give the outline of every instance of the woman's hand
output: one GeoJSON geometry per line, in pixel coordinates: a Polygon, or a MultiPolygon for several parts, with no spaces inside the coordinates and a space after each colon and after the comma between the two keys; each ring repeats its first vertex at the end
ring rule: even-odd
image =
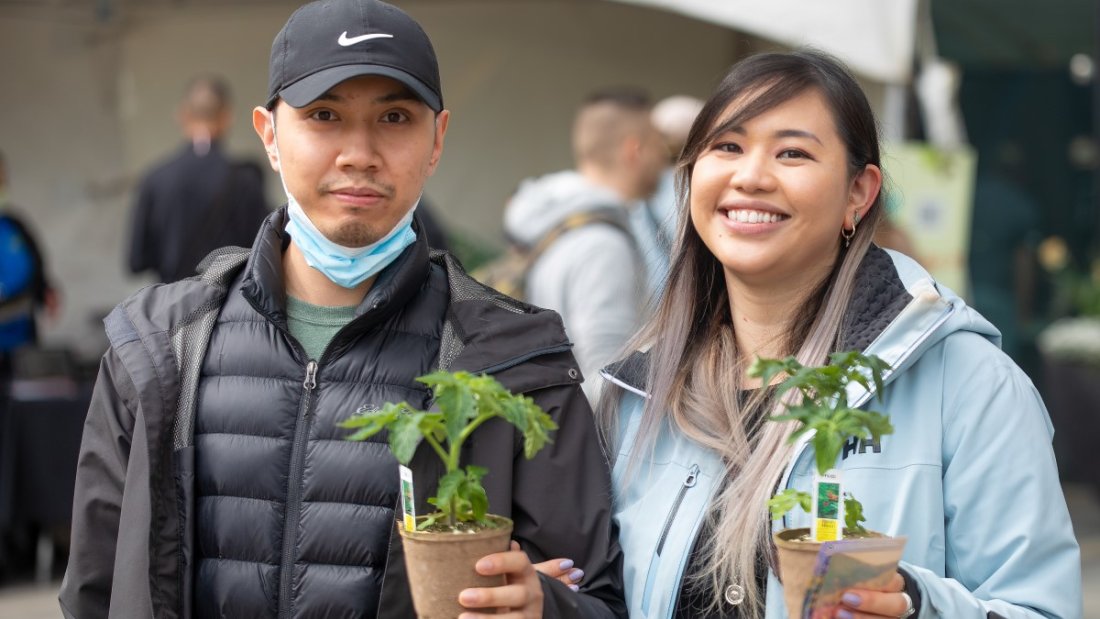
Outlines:
{"type": "MultiPolygon", "coordinates": [[[[506,584],[496,587],[464,589],[459,596],[459,603],[469,609],[499,609],[506,612],[500,614],[483,614],[475,612],[463,613],[459,619],[478,619],[491,617],[506,617],[514,619],[542,618],[543,605],[543,591],[536,568],[516,541],[512,541],[510,551],[488,555],[479,560],[475,566],[476,571],[484,576],[505,575],[506,584]]],[[[557,560],[559,571],[561,560],[557,560]]]]}
{"type": "MultiPolygon", "coordinates": [[[[574,567],[574,563],[572,559],[558,558],[545,561],[534,565],[535,570],[540,573],[555,579],[566,585],[574,591],[578,591],[580,582],[583,578],[584,574],[583,570],[574,567]]],[[[519,548],[517,543],[513,541],[515,548],[519,548]]]]}
{"type": "Polygon", "coordinates": [[[904,594],[905,582],[900,573],[895,572],[894,576],[882,590],[851,589],[845,592],[842,597],[842,605],[835,615],[836,619],[873,619],[879,617],[886,617],[897,618],[906,616],[907,611],[911,608],[911,600],[904,594]]]}

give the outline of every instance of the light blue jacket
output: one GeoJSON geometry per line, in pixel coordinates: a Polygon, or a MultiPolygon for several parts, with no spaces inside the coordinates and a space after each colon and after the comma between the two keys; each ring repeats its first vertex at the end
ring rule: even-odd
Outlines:
{"type": "MultiPolygon", "coordinates": [[[[888,414],[896,430],[877,446],[849,444],[837,465],[844,471],[845,488],[862,501],[868,528],[908,539],[901,566],[919,585],[922,601],[920,618],[980,619],[1053,617],[1075,619],[1082,615],[1080,558],[1051,449],[1052,428],[1040,397],[1027,377],[1000,349],[997,330],[948,289],[938,286],[912,259],[890,252],[898,278],[908,294],[900,298],[905,306],[865,349],[892,365],[881,401],[857,386],[849,392],[850,401],[888,414]]],[[[643,408],[643,389],[605,371],[604,377],[624,387],[617,454],[613,473],[614,509],[624,555],[624,582],[631,617],[671,618],[688,558],[724,469],[719,457],[668,428],[634,470],[626,476],[630,450],[642,447],[633,444],[643,408]]],[[[780,484],[809,492],[814,456],[801,442],[780,484]]],[[[768,619],[786,618],[780,583],[771,573],[766,598],[768,619]]],[[[798,509],[781,526],[809,526],[809,518],[798,509]]]]}

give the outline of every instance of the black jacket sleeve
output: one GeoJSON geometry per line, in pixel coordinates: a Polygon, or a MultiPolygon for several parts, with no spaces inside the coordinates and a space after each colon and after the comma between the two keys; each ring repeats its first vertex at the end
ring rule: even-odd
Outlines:
{"type": "Polygon", "coordinates": [[[577,383],[539,390],[528,395],[558,422],[559,428],[552,436],[553,441],[531,460],[525,460],[521,448],[514,464],[513,495],[514,536],[535,563],[558,557],[572,559],[585,574],[578,594],[554,579],[543,577],[544,617],[626,618],[622,576],[622,557],[617,534],[611,519],[611,490],[609,465],[600,447],[593,415],[588,402],[577,383]]]}
{"type": "Polygon", "coordinates": [[[118,538],[119,518],[135,420],[136,396],[133,384],[114,351],[110,349],[103,357],[85,425],[79,457],[73,508],[70,555],[59,597],[65,618],[94,619],[108,616],[112,592],[116,545],[118,538]]]}
{"type": "Polygon", "coordinates": [[[133,207],[131,217],[130,244],[128,258],[128,265],[131,273],[139,273],[146,270],[159,268],[155,250],[158,244],[155,234],[156,227],[153,221],[153,201],[148,179],[144,179],[139,188],[138,195],[133,207]]]}

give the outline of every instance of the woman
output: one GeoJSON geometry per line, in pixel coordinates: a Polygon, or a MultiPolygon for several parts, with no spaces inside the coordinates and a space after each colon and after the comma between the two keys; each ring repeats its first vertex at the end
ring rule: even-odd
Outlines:
{"type": "Polygon", "coordinates": [[[830,352],[857,349],[879,355],[893,367],[875,409],[888,413],[896,431],[873,445],[851,442],[836,466],[844,471],[846,489],[862,500],[868,528],[909,538],[898,573],[884,591],[849,591],[836,617],[1079,617],[1081,612],[1079,556],[1050,448],[1051,429],[1043,405],[1027,377],[997,348],[998,332],[906,256],[876,248],[871,239],[883,214],[879,147],[873,114],[854,78],[834,60],[814,52],[756,55],[734,66],[698,116],[679,162],[681,191],[686,197],[668,288],[653,317],[632,343],[639,352],[603,373],[608,381],[600,412],[614,458],[615,515],[625,556],[624,575],[631,617],[785,617],[781,587],[775,575],[770,529],[809,524],[805,515],[790,514],[784,523],[770,523],[764,503],[781,486],[809,490],[813,458],[802,447],[787,444],[791,426],[764,421],[779,405],[768,398],[774,391],[745,376],[752,359],[794,355],[805,365],[822,365],[830,352]]]}

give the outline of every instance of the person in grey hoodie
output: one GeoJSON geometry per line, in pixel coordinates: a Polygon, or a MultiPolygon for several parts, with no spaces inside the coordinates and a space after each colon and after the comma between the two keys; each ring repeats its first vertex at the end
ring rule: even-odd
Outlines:
{"type": "Polygon", "coordinates": [[[592,401],[599,390],[596,379],[599,369],[614,358],[637,326],[645,295],[645,267],[630,229],[628,207],[653,194],[667,158],[665,148],[649,117],[650,105],[647,97],[631,90],[594,94],[581,105],[574,122],[572,138],[576,169],[558,172],[525,181],[508,204],[504,222],[507,235],[518,245],[531,248],[547,235],[561,233],[536,260],[526,277],[525,298],[529,303],[559,312],[586,380],[583,390],[592,401]],[[565,223],[571,219],[588,223],[571,227],[565,223]]]}

